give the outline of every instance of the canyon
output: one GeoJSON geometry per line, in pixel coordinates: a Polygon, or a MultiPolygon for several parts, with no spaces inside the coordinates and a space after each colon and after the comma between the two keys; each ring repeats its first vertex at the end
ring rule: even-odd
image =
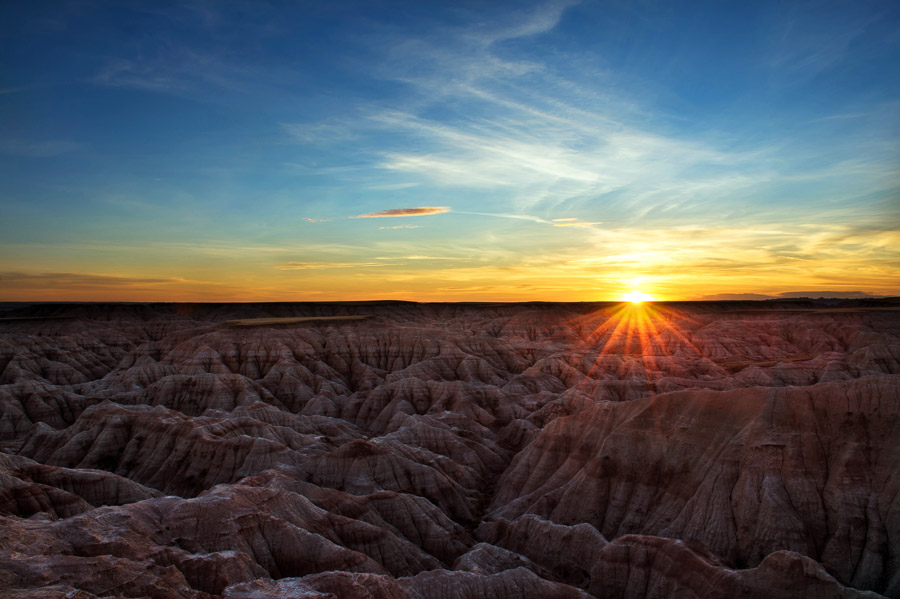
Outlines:
{"type": "Polygon", "coordinates": [[[407,599],[496,598],[900,598],[900,300],[795,300],[751,302],[432,304],[393,301],[261,304],[10,304],[0,306],[0,595],[16,599],[126,597],[213,599],[290,598],[407,599]]]}

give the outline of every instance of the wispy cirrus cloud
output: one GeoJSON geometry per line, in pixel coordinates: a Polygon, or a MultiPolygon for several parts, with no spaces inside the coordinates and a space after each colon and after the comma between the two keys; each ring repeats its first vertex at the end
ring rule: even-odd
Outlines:
{"type": "MultiPolygon", "coordinates": [[[[107,57],[87,80],[97,86],[128,89],[167,94],[212,103],[222,103],[223,97],[231,95],[284,99],[290,92],[290,82],[295,80],[296,72],[283,66],[256,61],[249,54],[239,57],[229,49],[234,43],[227,32],[210,23],[205,42],[180,37],[168,28],[172,23],[172,15],[161,12],[150,23],[155,23],[160,32],[154,36],[130,36],[123,38],[117,49],[118,55],[107,57]]],[[[266,27],[258,28],[248,23],[243,35],[266,35],[266,27]]],[[[287,125],[288,132],[299,137],[303,136],[302,131],[287,125]]],[[[186,22],[198,25],[197,14],[185,17],[186,22]]]]}
{"type": "Polygon", "coordinates": [[[644,214],[680,206],[716,203],[723,194],[733,194],[764,183],[772,177],[771,154],[719,149],[707,143],[655,133],[613,122],[603,112],[585,116],[580,108],[558,106],[552,113],[529,109],[509,108],[505,102],[495,101],[488,105],[484,116],[439,123],[414,114],[394,112],[378,115],[375,120],[385,126],[412,136],[422,150],[384,153],[380,168],[423,178],[435,185],[512,192],[512,208],[517,212],[551,210],[555,207],[586,205],[598,209],[598,198],[605,197],[603,214],[619,217],[623,211],[635,216],[634,205],[644,214]],[[628,197],[613,198],[614,193],[628,197]]]}
{"type": "Polygon", "coordinates": [[[480,40],[483,45],[490,45],[502,41],[535,35],[549,31],[556,27],[567,8],[579,4],[581,0],[558,0],[533,6],[522,11],[522,16],[498,25],[493,23],[484,25],[471,32],[470,37],[480,40]]]}
{"type": "Polygon", "coordinates": [[[282,128],[297,142],[307,144],[320,145],[328,143],[343,142],[358,139],[361,135],[346,122],[334,121],[336,122],[304,123],[281,123],[282,128]]]}
{"type": "Polygon", "coordinates": [[[811,191],[818,184],[832,212],[849,196],[865,198],[897,187],[897,162],[883,159],[897,152],[876,147],[870,135],[856,144],[844,138],[837,150],[821,143],[798,147],[789,136],[736,136],[675,119],[607,71],[587,61],[577,75],[565,63],[580,57],[564,54],[510,51],[512,41],[523,47],[552,35],[576,2],[547,2],[526,6],[499,19],[472,19],[465,25],[438,26],[425,35],[395,34],[379,38],[377,66],[370,72],[377,78],[404,84],[404,97],[387,107],[375,101],[344,117],[332,117],[316,122],[281,125],[295,141],[311,145],[345,141],[354,151],[352,164],[309,167],[305,172],[319,174],[352,171],[355,188],[373,192],[418,187],[420,197],[454,195],[454,213],[467,212],[537,222],[548,221],[561,228],[588,229],[604,226],[658,226],[671,222],[709,223],[761,217],[799,223],[812,208],[821,214],[823,200],[811,191]],[[575,213],[584,216],[571,224],[553,219],[575,213]],[[832,181],[855,179],[839,192],[832,181]],[[803,196],[795,193],[803,181],[803,196]]]}
{"type": "Polygon", "coordinates": [[[25,86],[21,86],[19,87],[0,88],[0,96],[17,93],[31,89],[25,86]]]}
{"type": "Polygon", "coordinates": [[[799,199],[787,186],[793,178],[808,176],[820,181],[820,173],[848,158],[864,154],[863,162],[878,173],[859,182],[860,194],[877,192],[876,183],[892,175],[896,186],[896,167],[872,159],[880,152],[869,145],[855,150],[844,140],[841,151],[817,156],[823,146],[795,147],[787,137],[738,137],[678,121],[612,80],[609,73],[591,66],[576,79],[559,63],[573,57],[508,52],[505,42],[518,37],[553,33],[573,3],[554,3],[523,11],[502,25],[477,24],[467,29],[448,28],[430,36],[397,38],[377,75],[408,85],[410,100],[386,110],[372,109],[368,122],[357,122],[358,127],[369,127],[406,143],[369,148],[375,168],[421,181],[425,189],[468,188],[491,199],[491,212],[549,217],[575,209],[586,214],[585,222],[637,223],[731,218],[773,206],[788,220],[796,219],[817,202],[810,198],[799,199]],[[790,197],[793,208],[787,210],[784,199],[790,197]]]}
{"type": "Polygon", "coordinates": [[[405,106],[371,112],[368,123],[356,123],[409,142],[371,149],[375,168],[416,179],[432,187],[473,188],[497,198],[495,212],[532,214],[582,206],[619,218],[636,216],[631,201],[647,214],[679,204],[715,203],[720,197],[761,183],[770,170],[773,157],[768,151],[735,149],[729,140],[721,142],[674,133],[675,127],[647,127],[663,118],[635,105],[635,101],[623,93],[586,86],[585,81],[605,79],[603,73],[590,73],[577,82],[561,75],[556,64],[515,57],[503,50],[503,42],[519,37],[552,32],[573,2],[543,5],[500,27],[476,26],[467,30],[449,30],[427,38],[407,38],[396,41],[379,75],[408,85],[413,92],[405,106]]]}
{"type": "Polygon", "coordinates": [[[122,58],[114,58],[109,60],[94,76],[91,81],[96,84],[111,87],[116,87],[140,89],[150,91],[183,93],[194,87],[196,83],[185,77],[185,61],[171,61],[148,63],[141,63],[133,60],[122,58]]]}
{"type": "Polygon", "coordinates": [[[0,153],[9,155],[38,158],[51,157],[73,152],[77,151],[84,148],[84,144],[69,140],[58,140],[30,141],[10,139],[0,140],[0,153]]]}
{"type": "Polygon", "coordinates": [[[353,218],[380,218],[401,217],[424,216],[451,212],[451,208],[446,206],[423,206],[423,207],[388,209],[380,211],[358,215],[353,218]]]}

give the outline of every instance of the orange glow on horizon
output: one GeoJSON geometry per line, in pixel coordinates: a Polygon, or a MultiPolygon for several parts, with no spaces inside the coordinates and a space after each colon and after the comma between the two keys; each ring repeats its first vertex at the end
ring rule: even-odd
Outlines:
{"type": "Polygon", "coordinates": [[[635,304],[640,304],[640,303],[653,301],[653,297],[646,293],[638,291],[634,291],[627,293],[623,294],[623,300],[635,304]]]}

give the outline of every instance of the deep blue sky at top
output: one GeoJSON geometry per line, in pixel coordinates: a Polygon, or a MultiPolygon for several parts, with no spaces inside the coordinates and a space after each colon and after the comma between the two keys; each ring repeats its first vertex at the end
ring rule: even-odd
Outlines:
{"type": "MultiPolygon", "coordinates": [[[[676,246],[696,268],[716,256],[691,242],[684,231],[763,228],[783,231],[765,258],[815,259],[817,248],[802,241],[810,236],[833,246],[827,232],[897,231],[900,90],[900,5],[896,2],[672,2],[587,0],[583,2],[5,2],[0,8],[0,250],[9,273],[145,273],[200,281],[200,273],[228,267],[286,269],[294,277],[329,264],[358,274],[373,253],[391,259],[401,282],[405,257],[428,255],[462,269],[473,251],[484,252],[483,267],[540,268],[540,255],[564,261],[589,248],[592,256],[615,257],[612,247],[628,246],[631,258],[607,263],[628,267],[634,276],[658,277],[662,256],[676,246]],[[420,206],[445,206],[450,212],[403,219],[353,219],[360,214],[420,206]],[[637,242],[648,229],[669,242],[655,248],[637,242]],[[231,247],[244,248],[240,257],[223,257],[231,247]]],[[[890,261],[882,238],[855,241],[870,263],[890,261]]],[[[883,290],[884,269],[868,284],[883,290]]],[[[747,239],[745,250],[758,249],[759,241],[747,239]]]]}

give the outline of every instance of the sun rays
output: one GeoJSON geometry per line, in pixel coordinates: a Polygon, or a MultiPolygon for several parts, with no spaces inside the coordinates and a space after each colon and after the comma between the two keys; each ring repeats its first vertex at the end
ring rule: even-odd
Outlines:
{"type": "Polygon", "coordinates": [[[658,392],[657,383],[674,356],[686,352],[702,359],[707,358],[692,341],[690,330],[693,325],[701,325],[687,311],[651,302],[648,295],[637,293],[625,294],[627,301],[592,313],[578,319],[577,327],[582,333],[583,341],[576,347],[583,356],[590,356],[592,361],[586,373],[585,384],[596,380],[610,378],[645,382],[647,392],[658,392]]]}

